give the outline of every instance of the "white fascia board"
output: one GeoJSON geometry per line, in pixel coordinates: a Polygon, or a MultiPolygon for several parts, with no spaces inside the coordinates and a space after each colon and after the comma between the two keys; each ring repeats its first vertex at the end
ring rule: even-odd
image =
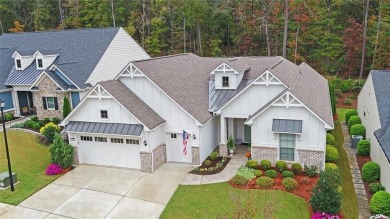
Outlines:
{"type": "Polygon", "coordinates": [[[49,70],[53,70],[54,67],[57,71],[58,69],[62,75],[67,79],[76,87],[79,89],[81,89],[76,85],[78,84],[76,84],[59,69],[61,68],[59,68],[53,64],[49,69],[49,70]]]}
{"type": "Polygon", "coordinates": [[[42,73],[40,75],[34,82],[30,87],[29,90],[31,90],[39,81],[40,83],[40,81],[43,77],[45,75],[49,78],[60,88],[61,88],[62,91],[64,89],[54,80],[44,71],[42,71],[42,73]]]}
{"type": "Polygon", "coordinates": [[[13,91],[13,88],[7,88],[9,89],[4,89],[0,90],[0,93],[6,92],[13,91]]]}

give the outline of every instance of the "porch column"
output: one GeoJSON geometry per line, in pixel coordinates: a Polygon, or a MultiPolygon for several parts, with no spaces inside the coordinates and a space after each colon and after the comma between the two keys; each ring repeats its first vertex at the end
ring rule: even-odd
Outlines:
{"type": "Polygon", "coordinates": [[[19,102],[18,98],[17,91],[12,91],[12,96],[15,113],[15,116],[19,117],[20,115],[20,109],[19,102]]]}
{"type": "Polygon", "coordinates": [[[221,140],[219,146],[219,152],[220,156],[227,156],[228,154],[228,152],[226,142],[227,137],[226,136],[226,122],[225,117],[221,116],[220,118],[220,122],[221,140]]]}

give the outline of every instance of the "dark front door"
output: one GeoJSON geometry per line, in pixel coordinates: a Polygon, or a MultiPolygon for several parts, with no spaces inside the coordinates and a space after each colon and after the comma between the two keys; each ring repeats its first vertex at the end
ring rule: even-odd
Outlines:
{"type": "Polygon", "coordinates": [[[244,124],[244,129],[245,141],[246,143],[250,143],[251,141],[251,126],[245,125],[244,124]]]}

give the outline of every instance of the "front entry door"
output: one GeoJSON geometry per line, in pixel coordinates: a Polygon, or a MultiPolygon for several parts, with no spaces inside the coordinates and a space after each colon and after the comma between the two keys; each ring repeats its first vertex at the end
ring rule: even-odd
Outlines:
{"type": "Polygon", "coordinates": [[[250,143],[251,141],[251,126],[245,125],[244,128],[245,126],[244,130],[245,140],[246,143],[250,143]]]}

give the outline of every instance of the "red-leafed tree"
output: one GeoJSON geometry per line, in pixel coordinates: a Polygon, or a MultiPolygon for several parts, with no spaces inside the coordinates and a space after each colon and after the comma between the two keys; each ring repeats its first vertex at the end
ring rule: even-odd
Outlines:
{"type": "Polygon", "coordinates": [[[345,64],[344,69],[346,77],[347,76],[357,75],[359,73],[360,67],[361,56],[362,48],[362,41],[363,25],[359,23],[355,20],[351,18],[351,19],[348,20],[348,24],[342,36],[344,45],[345,53],[345,64]]]}

